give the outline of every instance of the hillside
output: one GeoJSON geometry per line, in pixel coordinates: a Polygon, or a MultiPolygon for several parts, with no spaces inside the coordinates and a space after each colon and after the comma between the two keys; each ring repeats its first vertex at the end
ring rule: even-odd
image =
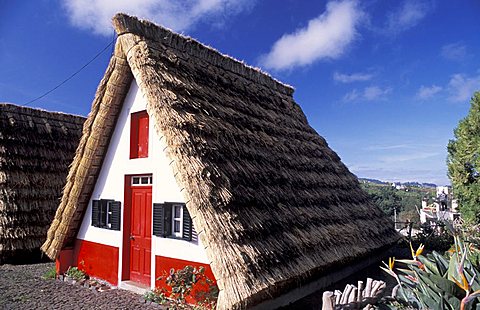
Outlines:
{"type": "Polygon", "coordinates": [[[371,181],[370,179],[359,179],[362,187],[369,195],[374,202],[378,206],[389,216],[394,217],[395,209],[397,212],[397,221],[405,221],[409,220],[415,224],[419,224],[419,216],[416,210],[421,208],[421,202],[424,197],[431,198],[435,196],[435,187],[421,185],[417,182],[409,182],[415,185],[406,185],[406,183],[402,183],[403,187],[401,190],[394,187],[389,183],[376,180],[371,181]]]}
{"type": "Polygon", "coordinates": [[[368,178],[358,178],[358,180],[362,183],[371,183],[381,185],[390,185],[393,183],[400,185],[408,186],[413,187],[435,188],[436,188],[438,184],[430,183],[420,183],[415,181],[401,182],[391,182],[368,178]]]}

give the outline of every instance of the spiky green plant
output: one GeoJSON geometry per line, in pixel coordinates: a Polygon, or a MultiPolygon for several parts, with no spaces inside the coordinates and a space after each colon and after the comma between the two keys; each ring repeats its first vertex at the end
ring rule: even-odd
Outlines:
{"type": "Polygon", "coordinates": [[[397,280],[398,284],[392,294],[396,301],[404,305],[420,309],[459,309],[463,310],[472,309],[480,309],[480,300],[476,297],[480,295],[480,273],[471,263],[468,258],[470,254],[469,248],[464,243],[458,235],[454,237],[455,243],[453,248],[444,256],[434,251],[430,254],[423,256],[423,245],[416,251],[412,250],[412,259],[408,259],[396,260],[396,262],[403,264],[408,268],[400,268],[394,269],[394,259],[390,259],[389,264],[381,268],[386,272],[397,280]]]}

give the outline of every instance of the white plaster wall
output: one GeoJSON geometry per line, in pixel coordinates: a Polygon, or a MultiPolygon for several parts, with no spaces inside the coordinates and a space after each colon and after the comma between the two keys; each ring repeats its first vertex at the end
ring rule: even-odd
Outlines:
{"type": "MultiPolygon", "coordinates": [[[[154,127],[155,121],[154,116],[150,116],[148,158],[130,159],[130,113],[146,110],[146,102],[134,79],[131,85],[111,139],[109,147],[89,204],[82,222],[77,238],[84,240],[112,246],[119,248],[120,257],[119,266],[119,284],[121,279],[123,236],[122,231],[115,231],[91,226],[91,200],[102,199],[113,199],[121,202],[122,208],[121,225],[123,229],[123,218],[125,175],[140,174],[152,174],[153,178],[152,193],[152,199],[153,203],[172,202],[181,202],[185,201],[180,189],[177,184],[170,166],[170,161],[166,156],[164,150],[166,146],[163,137],[158,136],[154,127]]],[[[203,263],[209,263],[204,248],[199,241],[197,243],[176,239],[163,238],[152,236],[152,274],[155,275],[155,255],[203,263]]],[[[152,276],[152,288],[154,281],[154,276],[152,276]]]]}

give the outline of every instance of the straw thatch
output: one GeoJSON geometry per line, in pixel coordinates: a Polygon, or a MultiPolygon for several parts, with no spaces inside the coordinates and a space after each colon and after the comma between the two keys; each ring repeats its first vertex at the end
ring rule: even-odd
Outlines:
{"type": "Polygon", "coordinates": [[[118,36],[114,55],[99,87],[71,170],[61,203],[42,249],[54,259],[61,249],[72,244],[95,183],[118,114],[133,76],[147,100],[147,112],[156,119],[155,128],[165,139],[168,146],[166,152],[173,163],[177,182],[184,192],[188,209],[207,253],[220,290],[218,309],[236,309],[250,307],[275,296],[391,244],[398,238],[389,220],[370,202],[357,181],[323,139],[309,125],[301,109],[292,98],[293,89],[254,69],[197,42],[150,23],[119,13],[113,20],[118,36]]]}
{"type": "Polygon", "coordinates": [[[85,118],[61,113],[49,112],[0,102],[0,262],[19,259],[18,255],[24,254],[28,251],[38,250],[46,238],[47,231],[57,209],[67,174],[69,165],[72,160],[81,135],[81,129],[85,118]]]}

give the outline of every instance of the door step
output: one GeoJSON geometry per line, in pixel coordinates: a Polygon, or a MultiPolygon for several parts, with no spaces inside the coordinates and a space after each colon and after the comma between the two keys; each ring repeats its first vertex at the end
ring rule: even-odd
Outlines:
{"type": "Polygon", "coordinates": [[[131,281],[121,281],[118,287],[118,288],[126,290],[142,295],[146,293],[146,292],[150,290],[150,287],[146,285],[139,283],[131,281]]]}

